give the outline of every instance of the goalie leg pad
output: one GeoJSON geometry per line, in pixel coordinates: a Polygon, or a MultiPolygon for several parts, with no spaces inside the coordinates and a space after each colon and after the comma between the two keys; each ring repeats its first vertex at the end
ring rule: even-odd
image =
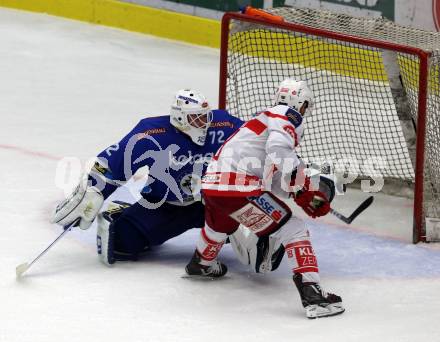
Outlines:
{"type": "Polygon", "coordinates": [[[233,234],[229,235],[229,240],[234,251],[237,257],[242,264],[246,265],[250,265],[251,263],[249,250],[255,247],[258,241],[258,237],[254,234],[248,229],[243,226],[239,226],[239,227],[233,234]]]}
{"type": "MultiPolygon", "coordinates": [[[[199,202],[190,205],[184,206],[173,205],[168,203],[163,203],[159,208],[153,209],[144,208],[141,201],[134,204],[124,212],[123,219],[126,225],[135,228],[135,231],[127,234],[132,234],[141,233],[141,240],[147,240],[151,247],[160,245],[172,238],[176,237],[193,228],[202,228],[205,223],[204,215],[205,207],[199,202]]],[[[124,235],[126,229],[121,227],[120,235],[124,235]]],[[[132,246],[132,242],[128,241],[128,236],[126,240],[132,246]]]]}
{"type": "Polygon", "coordinates": [[[275,270],[279,265],[282,259],[284,252],[284,247],[280,244],[278,239],[274,236],[264,236],[259,238],[257,243],[254,248],[250,250],[250,258],[252,267],[256,273],[266,273],[275,270]]]}
{"type": "Polygon", "coordinates": [[[277,236],[272,235],[268,236],[259,237],[254,234],[248,229],[242,226],[240,226],[238,230],[229,236],[230,241],[233,249],[240,262],[246,265],[250,265],[253,271],[257,273],[265,273],[276,270],[280,264],[284,254],[284,247],[277,236]]]}
{"type": "Polygon", "coordinates": [[[114,226],[112,225],[112,221],[108,220],[109,219],[102,214],[99,214],[97,218],[97,251],[99,258],[101,262],[108,266],[114,264],[115,260],[113,252],[114,250],[114,226]]]}
{"type": "MultiPolygon", "coordinates": [[[[129,233],[134,232],[139,234],[135,228],[130,226],[122,219],[124,210],[131,205],[127,203],[118,201],[113,201],[109,206],[107,210],[98,215],[97,240],[97,250],[100,260],[105,264],[109,266],[115,263],[115,261],[136,260],[137,258],[137,253],[133,253],[130,248],[125,248],[126,241],[132,241],[139,242],[141,237],[129,233]]],[[[143,249],[145,244],[141,245],[143,249]]]]}

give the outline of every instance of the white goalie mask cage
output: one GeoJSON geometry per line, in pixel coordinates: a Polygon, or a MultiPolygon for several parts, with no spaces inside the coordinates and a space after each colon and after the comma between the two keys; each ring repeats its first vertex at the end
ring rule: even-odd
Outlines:
{"type": "Polygon", "coordinates": [[[281,104],[286,105],[290,107],[299,112],[304,103],[307,102],[307,105],[305,109],[303,116],[310,114],[313,108],[314,104],[314,98],[313,93],[308,86],[306,81],[298,81],[289,78],[282,81],[275,95],[274,99],[275,105],[281,104]]]}
{"type": "Polygon", "coordinates": [[[201,146],[205,144],[207,131],[212,121],[212,112],[205,96],[198,92],[188,89],[183,89],[176,93],[171,106],[170,119],[171,124],[176,128],[189,136],[194,143],[201,146]]]}

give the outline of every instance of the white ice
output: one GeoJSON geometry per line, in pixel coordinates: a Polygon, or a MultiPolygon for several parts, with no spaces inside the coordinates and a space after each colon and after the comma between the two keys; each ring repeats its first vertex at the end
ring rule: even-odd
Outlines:
{"type": "MultiPolygon", "coordinates": [[[[111,269],[98,263],[94,245],[94,230],[71,232],[31,268],[20,281],[15,279],[15,267],[20,263],[31,260],[60,233],[60,228],[48,223],[50,212],[64,194],[54,183],[59,158],[68,156],[80,158],[83,162],[120,138],[143,116],[167,114],[171,96],[175,90],[188,86],[202,90],[214,104],[217,100],[218,51],[108,28],[36,14],[0,9],[0,152],[1,168],[0,224],[2,232],[0,239],[0,342],[29,341],[229,341],[438,341],[440,335],[437,325],[440,318],[440,250],[433,244],[410,245],[411,201],[376,194],[376,203],[349,228],[330,218],[309,222],[319,261],[324,288],[342,295],[347,312],[337,317],[311,321],[306,320],[286,262],[278,270],[265,276],[253,274],[236,261],[229,246],[222,251],[221,258],[230,268],[229,275],[218,281],[195,281],[182,278],[184,266],[193,252],[197,231],[190,231],[152,251],[147,258],[136,263],[118,263],[111,269]]],[[[333,205],[348,214],[367,194],[352,191],[333,205]]],[[[130,196],[127,191],[119,196],[130,196]]]]}

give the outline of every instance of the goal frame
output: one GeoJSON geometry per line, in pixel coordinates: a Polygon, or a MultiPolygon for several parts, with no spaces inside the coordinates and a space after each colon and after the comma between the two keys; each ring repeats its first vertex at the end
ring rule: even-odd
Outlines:
{"type": "Polygon", "coordinates": [[[227,63],[228,55],[229,32],[231,20],[237,20],[245,22],[258,24],[312,35],[322,37],[388,50],[404,53],[417,56],[420,60],[419,73],[419,85],[417,116],[416,137],[415,183],[414,188],[413,221],[413,243],[427,240],[423,234],[424,175],[425,147],[426,125],[427,97],[429,68],[429,60],[431,53],[422,49],[368,38],[363,38],[311,27],[300,24],[276,21],[272,21],[267,19],[234,12],[227,12],[222,16],[221,29],[220,64],[219,87],[219,101],[218,105],[219,109],[226,109],[227,83],[228,67],[227,63]]]}

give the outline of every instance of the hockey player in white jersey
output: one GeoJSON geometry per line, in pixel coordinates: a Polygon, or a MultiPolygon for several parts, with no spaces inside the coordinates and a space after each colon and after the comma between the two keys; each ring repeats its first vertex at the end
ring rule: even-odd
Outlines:
{"type": "Polygon", "coordinates": [[[291,198],[310,216],[314,218],[325,215],[330,211],[331,191],[332,186],[313,187],[311,179],[301,171],[302,162],[294,150],[300,142],[304,130],[303,117],[311,112],[314,100],[312,92],[304,81],[286,79],[280,85],[275,96],[274,107],[269,108],[245,124],[223,144],[210,163],[202,182],[202,190],[205,203],[205,225],[201,232],[194,254],[186,269],[188,275],[195,276],[220,277],[227,273],[227,267],[218,261],[217,257],[228,236],[236,232],[240,225],[246,228],[256,237],[255,241],[244,238],[230,236],[236,248],[245,247],[243,255],[249,257],[248,263],[255,263],[257,273],[272,269],[276,267],[285,251],[293,272],[293,279],[299,293],[308,318],[331,316],[344,312],[340,296],[324,292],[321,287],[316,258],[311,243],[309,233],[303,220],[293,215],[290,208],[285,202],[291,198]],[[247,248],[246,243],[258,245],[258,241],[267,241],[263,249],[270,254],[270,263],[267,256],[249,256],[248,251],[257,249],[247,248]]]}

